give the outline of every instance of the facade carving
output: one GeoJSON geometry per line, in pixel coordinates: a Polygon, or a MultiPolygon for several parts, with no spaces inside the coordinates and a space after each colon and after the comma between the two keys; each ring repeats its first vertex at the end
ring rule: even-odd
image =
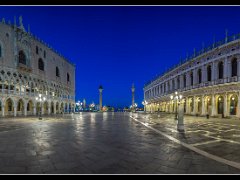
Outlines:
{"type": "Polygon", "coordinates": [[[30,33],[26,31],[22,23],[22,18],[18,19],[20,23],[17,27],[16,22],[13,24],[6,24],[4,18],[0,24],[0,117],[9,116],[17,116],[38,115],[40,111],[44,114],[50,114],[67,113],[75,110],[75,66],[63,57],[57,53],[50,47],[30,33]],[[47,100],[41,104],[35,98],[41,93],[47,100]]]}
{"type": "Polygon", "coordinates": [[[182,94],[183,98],[180,102],[184,104],[184,110],[185,114],[198,115],[222,116],[227,117],[240,117],[240,34],[229,37],[227,37],[222,41],[213,44],[213,46],[206,48],[197,54],[195,54],[190,58],[176,67],[148,83],[144,88],[144,99],[146,103],[145,110],[149,112],[162,111],[173,113],[177,108],[177,103],[175,100],[171,100],[170,97],[176,91],[182,94]]]}

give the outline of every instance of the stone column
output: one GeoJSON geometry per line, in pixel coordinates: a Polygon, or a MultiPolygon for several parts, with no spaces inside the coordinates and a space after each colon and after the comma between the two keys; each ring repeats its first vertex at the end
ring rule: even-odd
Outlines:
{"type": "Polygon", "coordinates": [[[190,86],[190,72],[187,72],[186,75],[186,87],[190,86]]]}
{"type": "Polygon", "coordinates": [[[8,81],[8,94],[10,94],[10,81],[8,81]]]}
{"type": "Polygon", "coordinates": [[[202,83],[207,82],[207,67],[208,66],[204,65],[202,67],[202,83]]]}
{"type": "Polygon", "coordinates": [[[41,102],[41,110],[43,116],[45,114],[44,107],[44,102],[41,102]]]}
{"type": "Polygon", "coordinates": [[[33,109],[33,115],[36,116],[36,104],[32,105],[34,106],[33,109]]]}
{"type": "Polygon", "coordinates": [[[202,105],[202,114],[200,115],[205,115],[206,114],[205,109],[205,105],[204,96],[201,97],[202,105]]]}
{"type": "Polygon", "coordinates": [[[228,71],[229,65],[228,67],[229,64],[227,60],[227,56],[224,60],[224,75],[223,73],[224,82],[227,82],[227,77],[229,77],[228,75],[229,69],[228,71]]]}
{"type": "Polygon", "coordinates": [[[51,103],[48,103],[48,115],[52,114],[51,113],[51,103]]]}
{"type": "Polygon", "coordinates": [[[67,102],[67,113],[69,113],[69,104],[67,102]]]}
{"type": "Polygon", "coordinates": [[[54,103],[54,114],[56,114],[56,103],[54,103]]]}
{"type": "MultiPolygon", "coordinates": [[[[103,89],[101,85],[99,88],[99,110],[102,111],[102,93],[103,89]]],[[[132,96],[133,100],[132,100],[134,103],[134,91],[133,93],[132,91],[132,96]]],[[[135,89],[133,85],[132,90],[133,91],[133,87],[135,92],[135,89]]],[[[133,104],[132,103],[132,105],[133,105],[133,104]]]]}
{"type": "Polygon", "coordinates": [[[185,101],[186,105],[186,114],[189,114],[189,101],[187,97],[186,98],[186,103],[185,101]]]}
{"type": "Polygon", "coordinates": [[[180,75],[180,89],[183,89],[184,86],[183,83],[184,85],[183,80],[184,82],[183,78],[184,80],[183,75],[180,75]]]}
{"type": "Polygon", "coordinates": [[[17,105],[14,105],[14,117],[18,116],[17,115],[17,105]]]}
{"type": "Polygon", "coordinates": [[[211,107],[212,105],[212,115],[210,116],[215,116],[216,114],[216,109],[215,100],[215,96],[216,95],[212,94],[212,99],[211,97],[212,101],[211,105],[212,103],[211,107]]]}
{"type": "Polygon", "coordinates": [[[196,115],[196,110],[197,106],[196,108],[197,103],[196,96],[194,96],[193,99],[193,114],[196,115]]]}
{"type": "Polygon", "coordinates": [[[14,85],[14,94],[16,94],[16,82],[14,85]]]}
{"type": "Polygon", "coordinates": [[[2,84],[2,93],[4,96],[5,85],[6,84],[2,84]]]}
{"type": "Polygon", "coordinates": [[[27,116],[27,103],[24,103],[24,116],[27,116]]]}
{"type": "Polygon", "coordinates": [[[212,66],[211,73],[212,81],[216,80],[218,76],[217,77],[218,70],[216,66],[216,63],[214,62],[213,61],[212,66]]]}
{"type": "Polygon", "coordinates": [[[198,79],[197,73],[197,69],[195,68],[193,71],[193,86],[197,84],[198,84],[197,78],[198,79]]]}
{"type": "Polygon", "coordinates": [[[237,117],[239,117],[240,119],[240,92],[238,92],[238,97],[237,110],[237,117]]]}
{"type": "Polygon", "coordinates": [[[227,93],[225,93],[224,96],[224,117],[225,117],[229,116],[228,111],[228,102],[227,93]]]}
{"type": "Polygon", "coordinates": [[[172,92],[173,88],[173,83],[172,82],[174,81],[170,80],[170,89],[172,92]]]}
{"type": "Polygon", "coordinates": [[[6,105],[2,104],[2,117],[5,117],[5,106],[6,105]]]}
{"type": "MultiPolygon", "coordinates": [[[[237,63],[238,66],[237,67],[237,76],[240,77],[240,60],[238,58],[237,63]]],[[[239,78],[238,79],[239,81],[239,78]]]]}

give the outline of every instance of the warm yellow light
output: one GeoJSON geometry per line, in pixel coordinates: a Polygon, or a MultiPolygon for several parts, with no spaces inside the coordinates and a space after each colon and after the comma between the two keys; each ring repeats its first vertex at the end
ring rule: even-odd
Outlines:
{"type": "Polygon", "coordinates": [[[209,97],[208,100],[209,101],[210,101],[209,97]]]}
{"type": "Polygon", "coordinates": [[[219,98],[219,101],[221,101],[221,98],[219,98]]]}
{"type": "Polygon", "coordinates": [[[232,101],[233,100],[236,98],[232,97],[232,101]]]}

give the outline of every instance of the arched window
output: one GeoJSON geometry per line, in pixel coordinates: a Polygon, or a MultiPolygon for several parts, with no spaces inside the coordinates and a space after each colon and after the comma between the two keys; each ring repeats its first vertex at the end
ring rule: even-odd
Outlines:
{"type": "Polygon", "coordinates": [[[2,48],[0,43],[0,59],[2,56],[2,48]]]}
{"type": "Polygon", "coordinates": [[[207,80],[210,81],[211,81],[211,74],[212,72],[210,64],[207,68],[207,80]]]}
{"type": "Polygon", "coordinates": [[[26,65],[26,57],[25,53],[21,50],[20,52],[19,50],[19,63],[26,65]]]}
{"type": "Polygon", "coordinates": [[[218,67],[218,71],[219,79],[223,79],[223,62],[221,62],[223,61],[219,62],[218,67]]]}
{"type": "Polygon", "coordinates": [[[186,74],[184,74],[183,81],[184,89],[186,86],[186,74]]]}
{"type": "Polygon", "coordinates": [[[56,67],[56,76],[59,77],[60,77],[60,74],[59,69],[60,68],[56,67]]]}
{"type": "Polygon", "coordinates": [[[201,69],[198,69],[198,83],[200,84],[202,81],[202,73],[201,69]]]}
{"type": "Polygon", "coordinates": [[[232,77],[237,76],[237,60],[235,57],[232,61],[231,65],[232,73],[232,77]]]}
{"type": "Polygon", "coordinates": [[[70,76],[68,72],[67,75],[67,82],[70,82],[70,76]]]}
{"type": "Polygon", "coordinates": [[[232,95],[230,99],[230,115],[236,115],[237,111],[237,96],[236,95],[232,95]]]}
{"type": "Polygon", "coordinates": [[[191,86],[193,86],[193,73],[191,72],[190,74],[191,86]]]}
{"type": "Polygon", "coordinates": [[[38,61],[38,66],[39,70],[45,71],[44,70],[44,63],[42,59],[40,58],[38,61]]]}
{"type": "Polygon", "coordinates": [[[36,54],[40,53],[39,52],[39,49],[37,45],[36,47],[36,54]]]}
{"type": "Polygon", "coordinates": [[[224,110],[224,98],[221,96],[219,96],[219,99],[218,97],[217,102],[218,114],[223,114],[224,110]]]}

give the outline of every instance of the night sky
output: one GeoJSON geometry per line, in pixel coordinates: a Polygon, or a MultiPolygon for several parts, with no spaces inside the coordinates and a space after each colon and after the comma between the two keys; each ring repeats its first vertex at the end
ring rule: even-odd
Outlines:
{"type": "Polygon", "coordinates": [[[140,105],[143,99],[143,90],[144,84],[180,61],[180,57],[186,57],[186,54],[192,54],[194,48],[201,49],[203,41],[206,46],[212,43],[214,38],[219,41],[224,38],[226,29],[228,29],[229,36],[240,32],[240,7],[185,7],[181,6],[177,7],[155,6],[105,6],[51,7],[45,7],[0,7],[0,18],[4,18],[13,22],[14,16],[23,16],[23,22],[27,30],[27,24],[30,24],[31,32],[60,52],[68,59],[76,65],[76,100],[81,100],[85,98],[88,104],[94,101],[98,105],[98,88],[101,83],[104,87],[103,96],[103,105],[111,105],[117,107],[129,106],[131,103],[131,86],[134,81],[136,88],[136,101],[140,105]]]}

